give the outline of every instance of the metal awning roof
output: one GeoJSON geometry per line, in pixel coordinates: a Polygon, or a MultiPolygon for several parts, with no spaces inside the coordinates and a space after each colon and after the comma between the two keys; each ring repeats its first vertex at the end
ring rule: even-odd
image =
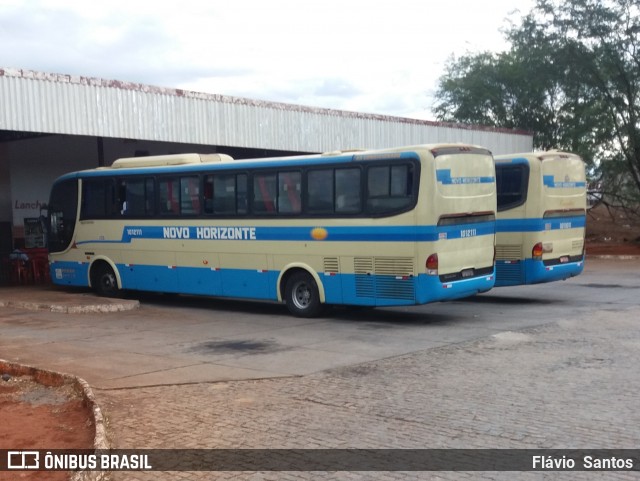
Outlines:
{"type": "Polygon", "coordinates": [[[532,150],[533,134],[529,132],[455,124],[311,107],[159,87],[121,81],[7,68],[0,68],[0,130],[19,133],[0,136],[0,140],[40,134],[63,134],[107,137],[306,152],[323,152],[337,149],[358,148],[373,149],[438,142],[464,142],[487,147],[496,154],[532,150]]]}

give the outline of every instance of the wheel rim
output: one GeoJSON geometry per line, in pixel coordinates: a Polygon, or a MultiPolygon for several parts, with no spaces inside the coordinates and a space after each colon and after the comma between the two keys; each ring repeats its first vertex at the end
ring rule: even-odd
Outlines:
{"type": "Polygon", "coordinates": [[[306,282],[301,282],[297,284],[293,290],[293,294],[292,299],[293,303],[297,308],[302,310],[308,308],[311,302],[312,298],[312,294],[310,286],[306,282]]]}
{"type": "Polygon", "coordinates": [[[116,281],[114,275],[110,273],[105,273],[101,278],[101,287],[104,292],[113,291],[116,285],[116,281]]]}

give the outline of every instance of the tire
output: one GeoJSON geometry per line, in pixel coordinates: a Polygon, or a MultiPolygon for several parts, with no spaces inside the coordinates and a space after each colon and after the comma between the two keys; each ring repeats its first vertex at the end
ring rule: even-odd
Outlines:
{"type": "Polygon", "coordinates": [[[119,297],[121,290],[119,289],[116,276],[112,268],[107,263],[102,263],[95,267],[95,273],[92,277],[92,285],[97,294],[104,297],[119,297]]]}
{"type": "Polygon", "coordinates": [[[286,283],[285,290],[285,303],[290,313],[297,317],[310,318],[318,316],[323,311],[323,305],[320,301],[319,291],[316,282],[312,276],[305,272],[296,272],[289,277],[286,283]]]}

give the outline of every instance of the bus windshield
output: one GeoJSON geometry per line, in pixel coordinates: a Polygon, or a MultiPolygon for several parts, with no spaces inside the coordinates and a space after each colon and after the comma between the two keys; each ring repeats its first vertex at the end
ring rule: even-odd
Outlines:
{"type": "Polygon", "coordinates": [[[72,240],[75,227],[78,198],[77,180],[73,179],[56,183],[53,187],[51,192],[48,211],[48,247],[50,252],[58,252],[65,251],[69,246],[72,240]]]}

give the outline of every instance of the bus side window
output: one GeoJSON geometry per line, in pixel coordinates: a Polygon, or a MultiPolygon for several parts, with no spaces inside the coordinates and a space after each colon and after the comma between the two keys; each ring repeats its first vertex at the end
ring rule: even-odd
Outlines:
{"type": "Polygon", "coordinates": [[[217,214],[236,214],[236,178],[235,174],[222,174],[214,176],[213,189],[213,212],[217,214]]]}
{"type": "Polygon", "coordinates": [[[196,215],[200,213],[199,181],[199,177],[197,176],[180,177],[180,213],[183,215],[196,215]]]}
{"type": "Polygon", "coordinates": [[[335,209],[336,213],[359,213],[361,210],[361,190],[360,185],[361,173],[360,169],[349,168],[351,169],[335,169],[335,209]]]}
{"type": "Polygon", "coordinates": [[[110,217],[113,213],[114,195],[113,179],[83,179],[82,184],[82,198],[80,219],[102,219],[110,217]]]}
{"type": "Polygon", "coordinates": [[[248,212],[247,185],[247,174],[218,174],[216,175],[207,175],[204,179],[204,213],[209,214],[232,215],[244,215],[248,212]]]}
{"type": "Polygon", "coordinates": [[[301,172],[279,172],[278,177],[278,212],[285,214],[296,214],[301,212],[301,172]]]}
{"type": "Polygon", "coordinates": [[[178,179],[174,178],[161,178],[158,183],[159,197],[159,205],[160,213],[165,215],[174,214],[179,214],[179,186],[178,179]]]}
{"type": "Polygon", "coordinates": [[[506,210],[520,206],[526,201],[526,197],[528,181],[528,166],[524,165],[509,165],[505,166],[496,166],[497,203],[498,211],[506,210]]]}
{"type": "Polygon", "coordinates": [[[117,204],[116,214],[125,215],[128,209],[127,198],[127,188],[124,178],[116,181],[117,185],[116,194],[117,204]]]}
{"type": "Polygon", "coordinates": [[[367,211],[373,214],[385,214],[405,208],[411,205],[412,201],[413,179],[412,170],[409,165],[389,165],[372,167],[368,169],[367,190],[367,211]]]}
{"type": "Polygon", "coordinates": [[[236,178],[236,192],[237,214],[248,214],[248,179],[246,174],[238,174],[236,178]]]}
{"type": "Polygon", "coordinates": [[[254,175],[253,190],[252,211],[259,214],[270,213],[275,213],[275,208],[277,196],[277,189],[276,174],[261,174],[259,173],[254,175]]]}
{"type": "Polygon", "coordinates": [[[211,214],[214,212],[213,207],[213,194],[214,178],[211,174],[204,177],[203,189],[204,213],[207,214],[211,214]]]}
{"type": "Polygon", "coordinates": [[[153,178],[136,178],[134,179],[125,179],[122,181],[125,185],[124,192],[125,197],[121,201],[121,215],[129,217],[146,217],[154,214],[154,183],[153,178]]]}
{"type": "Polygon", "coordinates": [[[307,196],[306,200],[307,206],[307,211],[312,214],[334,213],[334,173],[333,169],[324,169],[322,170],[313,170],[308,172],[307,179],[307,196]]]}
{"type": "Polygon", "coordinates": [[[120,204],[120,214],[129,217],[143,217],[147,215],[146,207],[145,188],[145,181],[142,177],[137,179],[124,179],[120,181],[121,188],[119,189],[121,196],[119,200],[120,204]]]}
{"type": "Polygon", "coordinates": [[[145,213],[151,216],[155,214],[155,183],[153,178],[145,178],[145,213]]]}

